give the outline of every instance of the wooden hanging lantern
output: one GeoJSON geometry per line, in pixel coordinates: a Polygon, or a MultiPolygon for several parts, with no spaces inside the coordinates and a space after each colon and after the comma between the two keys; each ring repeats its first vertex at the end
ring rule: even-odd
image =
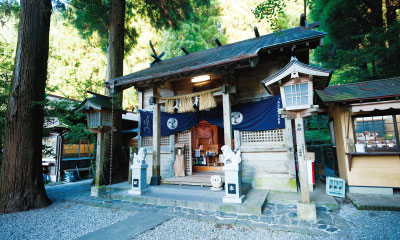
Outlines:
{"type": "Polygon", "coordinates": [[[86,112],[87,116],[87,126],[91,132],[106,132],[111,130],[112,126],[112,98],[110,97],[92,93],[94,97],[90,98],[86,98],[79,108],[78,107],[77,111],[82,111],[86,112]]]}
{"type": "Polygon", "coordinates": [[[278,72],[263,80],[262,83],[270,94],[275,95],[281,94],[282,102],[282,113],[297,112],[306,110],[310,112],[314,112],[318,110],[318,106],[314,105],[313,100],[313,93],[315,89],[323,89],[328,86],[332,71],[333,70],[326,69],[305,64],[297,60],[297,57],[292,57],[290,62],[278,72]]]}

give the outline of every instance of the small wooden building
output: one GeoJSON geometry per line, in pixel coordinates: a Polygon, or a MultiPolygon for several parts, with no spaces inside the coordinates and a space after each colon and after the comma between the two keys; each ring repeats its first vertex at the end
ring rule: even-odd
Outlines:
{"type": "MultiPolygon", "coordinates": [[[[65,136],[69,131],[67,127],[54,118],[44,123],[44,127],[50,130],[49,135],[42,137],[42,145],[47,147],[47,151],[42,154],[42,164],[44,171],[47,176],[48,180],[54,182],[63,181],[63,176],[66,171],[80,171],[87,176],[95,160],[94,150],[95,146],[94,142],[90,142],[88,139],[84,138],[79,139],[73,142],[69,139],[65,139],[65,136]]],[[[126,148],[133,147],[137,147],[137,139],[138,114],[130,112],[126,112],[122,115],[123,123],[122,121],[123,142],[126,148]]],[[[81,105],[81,108],[90,107],[99,110],[106,108],[111,108],[111,103],[100,97],[86,98],[81,105]]],[[[72,101],[76,101],[53,95],[48,96],[48,100],[53,101],[65,100],[72,101]]],[[[73,109],[68,110],[73,111],[73,109]]]]}
{"type": "Polygon", "coordinates": [[[317,94],[325,106],[328,106],[329,123],[334,144],[336,146],[340,177],[345,179],[351,193],[361,193],[393,194],[393,188],[400,188],[400,151],[399,138],[400,116],[400,77],[385,79],[355,83],[329,87],[324,90],[317,90],[317,94]]]}
{"type": "Polygon", "coordinates": [[[222,145],[229,145],[234,149],[240,149],[242,153],[242,181],[250,184],[255,188],[285,191],[297,191],[291,120],[282,119],[277,110],[281,107],[280,96],[272,97],[261,82],[287,65],[294,54],[301,63],[309,64],[309,51],[321,45],[325,33],[315,30],[316,23],[262,36],[256,33],[254,38],[221,46],[218,40],[215,48],[193,53],[185,51],[184,55],[161,61],[155,52],[155,62],[149,68],[108,81],[105,85],[119,92],[134,86],[139,94],[140,123],[139,146],[147,147],[148,181],[153,184],[159,184],[160,180],[174,176],[175,144],[184,144],[186,174],[195,177],[197,173],[217,172],[222,170],[223,163],[220,149],[222,145]],[[257,104],[266,104],[267,100],[275,103],[272,108],[260,108],[247,115],[236,110],[243,109],[249,111],[257,104]],[[261,125],[266,121],[271,121],[271,125],[261,125]],[[247,121],[254,121],[245,127],[247,121]],[[213,119],[212,114],[220,116],[213,119]],[[200,104],[195,106],[198,99],[200,104]],[[186,114],[186,118],[180,117],[186,114]],[[182,127],[182,121],[186,127],[182,127]]]}

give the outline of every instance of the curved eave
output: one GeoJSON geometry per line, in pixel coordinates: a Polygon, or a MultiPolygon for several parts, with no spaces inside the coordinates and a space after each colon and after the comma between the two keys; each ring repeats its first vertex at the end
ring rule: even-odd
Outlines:
{"type": "Polygon", "coordinates": [[[278,82],[284,78],[290,75],[291,73],[296,72],[303,74],[310,75],[323,78],[327,78],[329,79],[332,73],[332,70],[311,66],[300,62],[297,60],[292,60],[283,68],[276,73],[269,77],[261,81],[267,87],[273,84],[278,82]]]}
{"type": "Polygon", "coordinates": [[[79,111],[77,112],[84,110],[89,110],[87,109],[92,108],[96,110],[102,110],[102,107],[98,105],[93,103],[87,99],[85,99],[83,103],[82,101],[82,103],[78,108],[77,107],[75,111],[79,111]]]}

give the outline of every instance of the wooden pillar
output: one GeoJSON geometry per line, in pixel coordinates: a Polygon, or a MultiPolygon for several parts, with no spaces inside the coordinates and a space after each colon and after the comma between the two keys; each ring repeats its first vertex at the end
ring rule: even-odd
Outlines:
{"type": "Polygon", "coordinates": [[[100,130],[97,134],[97,138],[96,155],[96,168],[95,183],[95,187],[100,187],[103,183],[103,168],[105,152],[105,133],[101,131],[100,130]]]}
{"type": "Polygon", "coordinates": [[[171,176],[175,175],[175,174],[173,166],[176,160],[176,154],[175,147],[176,139],[175,134],[171,134],[173,135],[170,135],[170,148],[171,160],[171,164],[170,168],[172,172],[171,171],[171,176]],[[172,173],[173,171],[174,173],[172,173]]]}
{"type": "Polygon", "coordinates": [[[231,114],[231,106],[230,99],[229,86],[228,79],[226,78],[224,79],[223,90],[223,96],[222,94],[223,102],[223,113],[224,133],[224,141],[225,145],[229,145],[231,149],[232,147],[232,133],[231,114]]]}
{"type": "Polygon", "coordinates": [[[150,184],[153,185],[159,185],[161,180],[160,171],[160,138],[161,132],[160,117],[161,119],[160,110],[159,98],[160,96],[160,89],[158,86],[154,86],[153,89],[153,97],[154,101],[153,106],[153,152],[152,156],[153,158],[152,171],[152,175],[150,184]]]}
{"type": "MultiPolygon", "coordinates": [[[[141,126],[141,121],[140,116],[139,114],[138,125],[138,148],[139,150],[141,146],[142,148],[142,143],[141,130],[140,132],[141,126]]],[[[138,109],[143,109],[143,93],[142,91],[138,91],[138,100],[139,106],[138,104],[138,109]]]]}
{"type": "Polygon", "coordinates": [[[310,198],[308,180],[307,168],[306,147],[305,140],[304,127],[303,118],[302,118],[300,113],[297,113],[295,121],[296,135],[297,150],[298,162],[300,183],[301,193],[302,203],[310,203],[310,198]]]}
{"type": "Polygon", "coordinates": [[[235,149],[240,149],[241,145],[241,141],[240,132],[239,130],[234,130],[234,137],[235,149]]]}
{"type": "Polygon", "coordinates": [[[57,137],[57,153],[56,170],[56,182],[60,182],[61,180],[61,171],[60,173],[61,168],[61,164],[63,153],[63,135],[61,131],[57,137]]]}

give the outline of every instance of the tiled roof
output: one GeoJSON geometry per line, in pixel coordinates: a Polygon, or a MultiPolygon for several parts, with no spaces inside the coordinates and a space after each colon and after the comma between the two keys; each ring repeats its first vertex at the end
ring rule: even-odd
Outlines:
{"type": "Polygon", "coordinates": [[[175,74],[189,72],[191,71],[239,61],[251,58],[258,56],[259,51],[270,49],[298,42],[321,38],[326,35],[326,33],[308,28],[306,29],[299,27],[288,29],[277,33],[273,33],[258,37],[238,42],[196,52],[185,55],[163,60],[149,68],[120,77],[112,80],[116,86],[121,85],[169,76],[175,74]]]}
{"type": "Polygon", "coordinates": [[[316,92],[323,102],[327,103],[332,102],[355,101],[371,99],[386,98],[400,96],[400,77],[394,77],[396,78],[383,79],[370,81],[366,81],[354,83],[328,87],[323,90],[316,90],[316,92]]]}

